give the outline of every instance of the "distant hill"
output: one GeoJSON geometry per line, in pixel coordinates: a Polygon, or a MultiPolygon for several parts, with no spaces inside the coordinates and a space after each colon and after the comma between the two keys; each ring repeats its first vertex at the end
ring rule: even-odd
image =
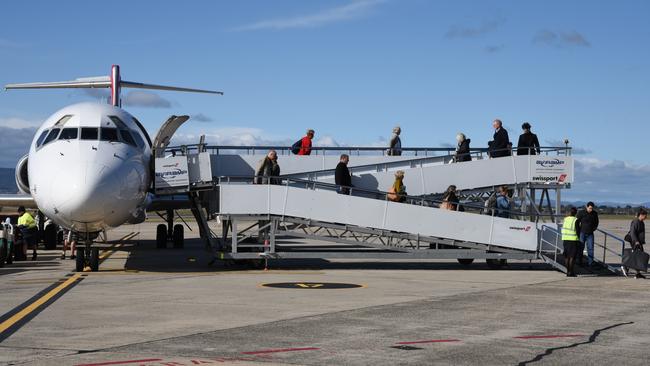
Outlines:
{"type": "Polygon", "coordinates": [[[18,192],[18,189],[15,182],[15,168],[0,168],[0,194],[14,194],[18,192]]]}

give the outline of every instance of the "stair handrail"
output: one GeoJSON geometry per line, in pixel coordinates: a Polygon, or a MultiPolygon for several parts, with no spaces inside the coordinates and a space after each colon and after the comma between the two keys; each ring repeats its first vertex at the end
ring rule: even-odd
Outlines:
{"type": "MultiPolygon", "coordinates": [[[[362,194],[371,195],[371,197],[363,196],[369,198],[388,200],[388,195],[394,193],[378,190],[374,190],[363,188],[341,186],[331,183],[281,176],[279,177],[263,177],[270,182],[274,180],[282,183],[277,185],[289,186],[293,183],[304,185],[306,189],[314,190],[317,188],[336,192],[341,188],[346,188],[350,190],[350,195],[361,192],[362,194]]],[[[407,204],[426,206],[436,208],[445,201],[440,199],[432,198],[426,198],[422,196],[416,196],[402,195],[405,199],[407,204]]],[[[256,176],[221,176],[216,178],[217,185],[234,183],[255,184],[256,176]]],[[[476,209],[479,213],[483,214],[491,211],[491,215],[495,216],[496,208],[486,208],[483,204],[466,203],[460,202],[456,203],[452,202],[456,207],[456,211],[460,211],[461,207],[476,209]]],[[[514,210],[497,210],[507,212],[510,217],[522,217],[526,218],[532,216],[528,213],[514,210]]],[[[553,217],[553,214],[535,214],[536,220],[546,216],[553,217]]],[[[266,186],[272,183],[262,183],[266,186]]],[[[520,220],[524,222],[530,220],[520,220]]]]}

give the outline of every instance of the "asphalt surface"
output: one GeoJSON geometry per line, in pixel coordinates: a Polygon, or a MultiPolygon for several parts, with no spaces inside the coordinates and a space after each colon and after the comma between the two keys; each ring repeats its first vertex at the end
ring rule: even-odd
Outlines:
{"type": "Polygon", "coordinates": [[[256,365],[420,365],[443,364],[466,365],[525,365],[602,364],[647,365],[650,340],[650,282],[613,276],[568,278],[541,263],[516,262],[501,270],[491,270],[483,263],[475,263],[467,269],[453,262],[413,262],[293,261],[273,262],[269,271],[217,264],[208,267],[209,259],[198,240],[188,239],[184,250],[154,250],[155,224],[125,226],[109,234],[114,243],[97,273],[74,274],[72,260],[59,260],[59,252],[41,252],[38,261],[16,263],[0,269],[0,331],[0,364],[23,365],[180,365],[215,364],[256,365]],[[329,283],[357,284],[355,288],[327,289],[329,283]],[[264,287],[270,283],[292,283],[284,288],[264,287]],[[133,233],[130,240],[116,240],[133,233]]]}

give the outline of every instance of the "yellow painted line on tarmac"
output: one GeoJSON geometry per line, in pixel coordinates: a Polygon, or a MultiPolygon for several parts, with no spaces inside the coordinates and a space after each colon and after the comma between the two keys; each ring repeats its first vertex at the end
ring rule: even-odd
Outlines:
{"type": "Polygon", "coordinates": [[[105,250],[101,253],[99,258],[100,260],[104,260],[111,256],[112,255],[118,250],[124,246],[124,243],[120,243],[125,240],[129,240],[139,234],[139,232],[133,232],[129,234],[118,240],[120,241],[120,242],[114,244],[112,246],[105,250]]]}
{"type": "Polygon", "coordinates": [[[41,297],[11,317],[0,324],[0,334],[16,323],[27,316],[32,312],[62,291],[77,281],[82,275],[78,273],[73,275],[61,284],[45,294],[41,297]]]}

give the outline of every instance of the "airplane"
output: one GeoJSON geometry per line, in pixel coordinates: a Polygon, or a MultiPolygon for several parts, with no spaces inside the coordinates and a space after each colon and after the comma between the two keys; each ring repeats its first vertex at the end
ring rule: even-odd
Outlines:
{"type": "MultiPolygon", "coordinates": [[[[78,250],[76,268],[80,272],[88,265],[92,271],[97,271],[99,266],[98,249],[91,244],[99,233],[126,223],[139,223],[145,221],[147,208],[152,206],[153,197],[151,193],[154,157],[162,157],[173,133],[190,118],[186,116],[172,116],[164,123],[153,141],[141,123],[133,116],[121,108],[120,88],[134,88],[203,93],[223,95],[220,91],[197,89],[141,83],[121,80],[119,65],[112,65],[110,76],[83,78],[70,81],[9,84],[4,89],[89,88],[110,88],[110,104],[86,102],[69,105],[55,112],[38,128],[29,149],[28,154],[19,159],[16,169],[16,182],[21,195],[0,195],[0,206],[16,206],[21,205],[37,209],[56,224],[77,233],[86,246],[86,250],[78,250]]],[[[171,210],[162,203],[155,210],[171,210]]]]}

